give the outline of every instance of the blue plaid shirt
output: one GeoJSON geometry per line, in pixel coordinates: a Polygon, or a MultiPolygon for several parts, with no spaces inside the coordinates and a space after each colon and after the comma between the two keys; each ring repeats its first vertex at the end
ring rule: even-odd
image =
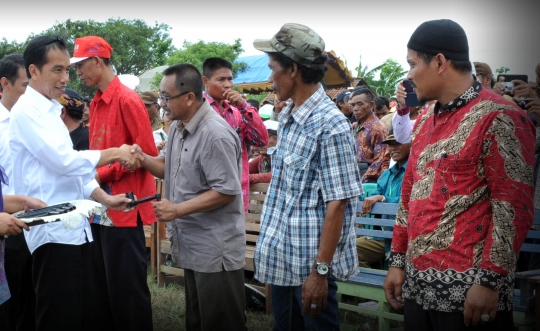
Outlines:
{"type": "Polygon", "coordinates": [[[323,87],[320,88],[292,114],[292,103],[279,114],[278,140],[276,152],[272,156],[272,167],[273,175],[262,212],[260,234],[256,247],[254,259],[256,272],[255,277],[263,283],[284,286],[295,286],[303,284],[311,272],[318,252],[321,234],[326,212],[326,202],[347,199],[345,215],[341,236],[332,261],[332,275],[339,279],[345,279],[357,273],[358,268],[355,241],[354,217],[358,198],[362,193],[361,183],[356,160],[356,147],[351,133],[351,125],[325,93],[323,87]]]}

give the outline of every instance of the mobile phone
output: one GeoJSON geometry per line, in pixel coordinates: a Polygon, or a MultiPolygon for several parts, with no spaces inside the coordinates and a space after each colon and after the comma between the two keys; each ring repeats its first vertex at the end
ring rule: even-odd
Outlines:
{"type": "Polygon", "coordinates": [[[500,82],[502,76],[505,80],[500,83],[503,85],[503,90],[505,94],[512,95],[512,91],[516,84],[512,83],[512,80],[521,80],[527,83],[528,81],[528,76],[526,75],[519,75],[503,74],[499,74],[497,77],[497,82],[500,82]]]}
{"type": "Polygon", "coordinates": [[[405,101],[407,107],[414,107],[419,106],[421,105],[418,99],[417,95],[414,91],[414,87],[412,82],[407,79],[403,79],[403,86],[405,87],[407,95],[405,101]]]}

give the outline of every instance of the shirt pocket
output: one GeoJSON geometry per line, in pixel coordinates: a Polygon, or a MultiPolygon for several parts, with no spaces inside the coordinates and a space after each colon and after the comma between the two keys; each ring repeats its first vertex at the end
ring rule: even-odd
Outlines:
{"type": "Polygon", "coordinates": [[[299,191],[306,180],[307,173],[309,169],[309,159],[297,154],[290,152],[286,152],[283,161],[284,167],[283,171],[286,179],[286,183],[289,185],[289,189],[295,191],[299,191]]]}
{"type": "Polygon", "coordinates": [[[194,162],[182,161],[180,167],[180,171],[178,180],[179,188],[180,190],[189,192],[190,193],[196,193],[201,190],[200,167],[198,163],[194,162]]]}
{"type": "Polygon", "coordinates": [[[435,183],[438,183],[440,187],[438,193],[447,199],[453,196],[460,195],[468,195],[471,193],[471,189],[474,190],[478,184],[473,184],[477,181],[480,181],[478,160],[472,159],[464,159],[453,157],[445,157],[435,162],[435,173],[436,171],[435,183]]]}

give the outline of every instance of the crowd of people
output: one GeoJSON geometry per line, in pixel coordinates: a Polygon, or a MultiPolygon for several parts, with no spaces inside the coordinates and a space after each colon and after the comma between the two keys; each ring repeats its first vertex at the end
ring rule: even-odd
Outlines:
{"type": "Polygon", "coordinates": [[[254,258],[256,280],[271,285],[274,330],[339,330],[337,282],[386,259],[389,265],[384,287],[386,299],[395,310],[403,310],[406,330],[508,330],[512,328],[513,276],[519,251],[532,224],[534,209],[540,209],[540,186],[536,181],[538,146],[535,125],[540,126],[540,101],[538,84],[515,80],[512,92],[498,86],[488,63],[471,62],[466,32],[450,19],[423,22],[411,36],[404,53],[410,66],[407,77],[419,102],[412,103],[411,91],[401,81],[394,96],[379,96],[368,86],[352,88],[329,99],[323,79],[328,67],[324,41],[313,29],[297,23],[287,23],[271,38],[254,40],[254,47],[267,54],[273,97],[260,104],[233,90],[232,63],[222,58],[206,58],[201,71],[186,62],[165,69],[158,92],[136,92],[121,83],[112,66],[113,47],[100,36],[77,37],[72,51],[60,37],[36,36],[21,54],[8,55],[0,62],[0,237],[0,327],[4,330],[153,330],[151,299],[146,279],[147,259],[143,225],[167,221],[173,261],[184,269],[186,302],[185,322],[188,330],[245,330],[246,308],[244,289],[245,215],[248,211],[250,184],[269,183],[254,258]],[[73,230],[56,221],[31,227],[9,213],[89,198],[103,205],[88,218],[80,215],[73,230]],[[355,236],[356,205],[361,197],[363,214],[369,214],[375,203],[399,203],[391,240],[355,236]],[[75,70],[82,83],[99,89],[90,100],[67,88],[69,70],[75,70]],[[164,199],[132,207],[128,191],[137,199],[156,195],[155,177],[165,180],[164,199]],[[363,194],[367,183],[377,187],[369,195],[363,194]]]}

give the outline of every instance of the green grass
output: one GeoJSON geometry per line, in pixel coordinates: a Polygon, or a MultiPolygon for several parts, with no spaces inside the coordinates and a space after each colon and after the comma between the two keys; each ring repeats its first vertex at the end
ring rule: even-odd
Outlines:
{"type": "MultiPolygon", "coordinates": [[[[175,331],[186,330],[185,325],[185,296],[184,289],[181,278],[169,283],[167,286],[161,287],[157,286],[156,282],[149,275],[148,283],[152,298],[152,304],[154,331],[175,331]]],[[[342,326],[342,330],[358,331],[365,330],[374,331],[378,330],[377,320],[367,317],[358,315],[357,313],[340,310],[339,315],[342,326]]],[[[247,311],[247,328],[251,331],[263,331],[272,330],[273,322],[273,317],[263,312],[251,311],[247,311]]],[[[252,284],[259,283],[248,276],[246,282],[252,284]]],[[[350,298],[345,301],[357,303],[358,299],[350,298]]]]}
{"type": "MultiPolygon", "coordinates": [[[[152,306],[154,331],[173,331],[186,330],[185,325],[185,294],[183,284],[171,283],[164,287],[159,287],[153,279],[149,276],[148,283],[152,299],[152,306]]],[[[273,317],[262,312],[247,311],[247,321],[246,325],[248,330],[259,331],[263,331],[272,330],[273,321],[273,317]]]]}

